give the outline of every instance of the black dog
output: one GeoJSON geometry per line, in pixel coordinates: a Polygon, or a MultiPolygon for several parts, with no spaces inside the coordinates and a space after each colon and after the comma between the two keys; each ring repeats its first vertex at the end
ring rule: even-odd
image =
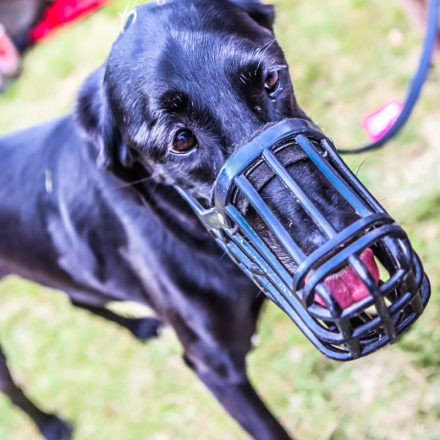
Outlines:
{"type": "MultiPolygon", "coordinates": [[[[296,102],[284,56],[273,35],[274,9],[255,0],[178,0],[140,7],[132,14],[103,67],[90,76],[80,94],[75,114],[37,127],[0,138],[0,275],[17,274],[34,281],[66,292],[73,304],[122,325],[143,341],[155,335],[162,322],[172,326],[184,348],[184,359],[225,408],[252,437],[260,439],[290,438],[258,396],[247,378],[245,360],[263,301],[256,288],[234,264],[225,257],[174,188],[176,184],[190,190],[201,200],[209,201],[212,185],[221,166],[233,151],[268,124],[290,117],[306,117],[296,102]],[[109,301],[128,301],[146,304],[155,310],[157,318],[134,320],[119,317],[104,308],[109,301]]],[[[69,438],[71,430],[67,424],[35,407],[12,380],[3,354],[0,358],[0,388],[35,421],[43,435],[49,439],[69,438]]],[[[346,209],[304,158],[293,158],[288,169],[312,193],[315,201],[336,224],[345,224],[346,209]]],[[[313,245],[320,241],[320,235],[304,219],[280,183],[268,182],[264,195],[281,215],[288,213],[292,234],[313,245]]]]}

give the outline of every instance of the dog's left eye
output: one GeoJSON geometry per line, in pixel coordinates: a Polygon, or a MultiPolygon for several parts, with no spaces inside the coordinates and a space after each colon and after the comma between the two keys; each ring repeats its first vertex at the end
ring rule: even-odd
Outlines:
{"type": "Polygon", "coordinates": [[[197,139],[193,132],[188,129],[180,129],[176,134],[173,141],[173,145],[170,151],[176,154],[184,154],[190,152],[198,146],[197,139]]]}
{"type": "Polygon", "coordinates": [[[267,94],[271,96],[271,97],[275,94],[279,87],[280,83],[280,76],[279,71],[275,70],[267,73],[264,86],[267,94]]]}

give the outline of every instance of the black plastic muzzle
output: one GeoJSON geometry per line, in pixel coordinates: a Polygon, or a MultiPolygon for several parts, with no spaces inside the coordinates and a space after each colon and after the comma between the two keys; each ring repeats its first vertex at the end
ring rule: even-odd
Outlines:
{"type": "Polygon", "coordinates": [[[238,149],[226,162],[219,174],[214,187],[214,207],[206,209],[187,191],[177,188],[222,248],[260,288],[272,300],[290,317],[305,335],[324,355],[340,361],[362,357],[393,341],[421,315],[429,299],[430,285],[419,259],[413,250],[406,234],[365,188],[341,159],[331,141],[304,119],[288,119],[266,129],[247,144],[238,149]],[[309,254],[297,243],[277,216],[263,199],[251,176],[263,165],[281,181],[327,240],[309,254]],[[337,230],[288,171],[284,159],[289,148],[292,155],[305,155],[346,202],[355,214],[353,222],[342,230],[337,230]],[[345,267],[351,267],[368,291],[368,295],[344,308],[338,302],[325,282],[326,278],[345,267]],[[252,207],[297,268],[294,273],[274,252],[265,239],[251,226],[243,212],[243,202],[252,207]],[[380,281],[375,280],[360,256],[367,249],[371,249],[380,267],[380,281]]]}

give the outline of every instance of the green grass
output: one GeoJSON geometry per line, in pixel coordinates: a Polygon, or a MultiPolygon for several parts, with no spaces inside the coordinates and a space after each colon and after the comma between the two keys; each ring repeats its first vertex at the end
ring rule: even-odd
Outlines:
{"type": "MultiPolygon", "coordinates": [[[[440,332],[438,328],[440,309],[439,289],[440,233],[440,85],[438,70],[433,72],[415,115],[399,139],[384,151],[348,160],[361,178],[407,230],[429,273],[433,286],[433,298],[424,316],[400,342],[365,359],[350,364],[338,364],[323,358],[299,333],[295,327],[275,306],[268,306],[260,325],[260,345],[249,357],[250,376],[273,410],[299,439],[400,439],[440,439],[440,332]]],[[[124,440],[157,439],[242,439],[246,437],[180,360],[181,349],[171,331],[166,331],[161,338],[146,345],[139,344],[118,328],[70,307],[64,296],[16,278],[10,278],[0,284],[0,338],[9,357],[13,372],[31,396],[48,410],[57,411],[77,425],[76,438],[124,440]]],[[[359,121],[362,115],[391,99],[402,97],[418,58],[421,34],[409,25],[397,3],[378,0],[342,0],[334,3],[324,0],[277,0],[279,15],[277,31],[290,63],[297,94],[303,106],[338,144],[345,146],[357,145],[364,140],[359,121]]],[[[43,121],[68,111],[72,106],[76,92],[87,74],[101,63],[121,26],[120,12],[134,4],[119,0],[83,22],[61,32],[53,39],[37,47],[26,58],[23,76],[0,99],[0,131],[5,132],[43,121]]],[[[38,438],[32,424],[4,398],[0,396],[0,439],[23,440],[38,438]]]]}

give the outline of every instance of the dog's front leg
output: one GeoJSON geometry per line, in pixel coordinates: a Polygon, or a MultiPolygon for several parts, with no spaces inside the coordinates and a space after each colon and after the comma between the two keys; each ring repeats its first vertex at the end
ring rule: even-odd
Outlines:
{"type": "Polygon", "coordinates": [[[262,440],[289,439],[291,438],[265,405],[249,381],[243,371],[244,378],[238,382],[230,381],[225,378],[220,377],[215,371],[209,371],[199,372],[195,370],[198,376],[202,381],[206,385],[229,414],[255,439],[262,440]]]}
{"type": "Polygon", "coordinates": [[[267,408],[250,383],[247,375],[245,357],[251,346],[250,340],[255,330],[255,325],[261,304],[255,305],[256,300],[250,307],[243,307],[235,314],[234,306],[222,308],[217,307],[201,308],[199,303],[191,315],[199,318],[188,320],[177,314],[170,320],[185,350],[184,359],[186,363],[197,375],[227,411],[254,439],[267,440],[290,439],[289,435],[267,408]]]}

